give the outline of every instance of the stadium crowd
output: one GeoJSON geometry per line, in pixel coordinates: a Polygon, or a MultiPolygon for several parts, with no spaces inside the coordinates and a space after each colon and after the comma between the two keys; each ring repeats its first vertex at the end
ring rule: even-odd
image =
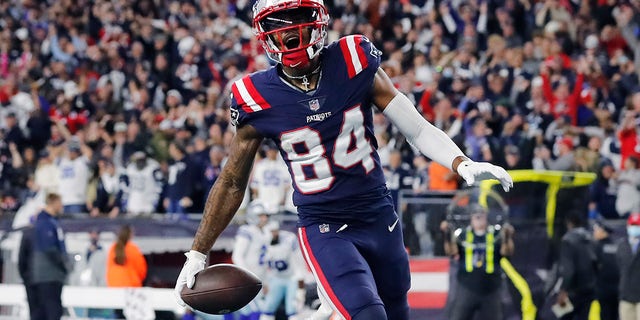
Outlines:
{"type": "MultiPolygon", "coordinates": [[[[89,212],[93,215],[156,212],[201,212],[206,192],[218,176],[234,130],[229,124],[229,85],[243,74],[266,68],[271,64],[251,30],[251,1],[241,0],[158,0],[70,1],[9,0],[0,2],[0,201],[2,210],[14,210],[39,190],[60,190],[66,212],[89,212]]],[[[640,118],[640,44],[640,1],[485,0],[327,0],[331,17],[329,42],[351,33],[365,34],[383,53],[383,67],[399,89],[412,99],[421,113],[455,140],[474,161],[490,161],[510,169],[548,169],[598,172],[598,180],[592,185],[591,215],[615,218],[640,209],[638,122],[640,118]]],[[[459,179],[450,171],[417,154],[380,113],[373,117],[382,162],[387,168],[390,189],[449,190],[459,188],[459,179]]]]}

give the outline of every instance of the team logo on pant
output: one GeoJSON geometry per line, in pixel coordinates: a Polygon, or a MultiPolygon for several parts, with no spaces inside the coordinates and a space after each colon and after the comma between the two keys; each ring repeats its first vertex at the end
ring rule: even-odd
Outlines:
{"type": "Polygon", "coordinates": [[[321,224],[320,226],[319,224],[319,229],[320,233],[328,233],[330,230],[330,226],[327,224],[321,224]]]}

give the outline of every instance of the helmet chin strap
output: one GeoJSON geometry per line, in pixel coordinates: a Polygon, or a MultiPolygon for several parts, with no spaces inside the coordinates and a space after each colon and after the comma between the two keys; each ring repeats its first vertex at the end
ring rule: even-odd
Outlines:
{"type": "MultiPolygon", "coordinates": [[[[282,55],[282,61],[283,65],[291,68],[302,69],[308,68],[312,60],[316,55],[312,47],[310,47],[305,50],[302,50],[282,55]]],[[[320,64],[314,70],[307,74],[299,76],[290,75],[283,68],[282,71],[285,76],[291,79],[297,80],[301,80],[303,85],[305,86],[305,90],[309,90],[310,81],[309,81],[308,77],[318,73],[320,70],[320,64]]]]}
{"type": "Polygon", "coordinates": [[[308,55],[305,50],[300,50],[282,55],[282,62],[285,66],[293,68],[305,68],[309,66],[310,60],[308,55]]]}
{"type": "Polygon", "coordinates": [[[305,50],[301,50],[281,55],[282,64],[286,66],[292,68],[303,69],[308,67],[311,61],[319,52],[314,50],[313,46],[308,46],[305,50]]]}

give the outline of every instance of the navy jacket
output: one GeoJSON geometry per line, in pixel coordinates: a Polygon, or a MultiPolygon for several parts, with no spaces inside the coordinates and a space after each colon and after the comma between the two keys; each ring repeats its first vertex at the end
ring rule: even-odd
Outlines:
{"type": "Polygon", "coordinates": [[[34,228],[34,245],[32,279],[33,283],[56,282],[64,282],[68,273],[66,250],[63,233],[56,218],[50,215],[46,211],[42,211],[37,217],[34,228]]]}

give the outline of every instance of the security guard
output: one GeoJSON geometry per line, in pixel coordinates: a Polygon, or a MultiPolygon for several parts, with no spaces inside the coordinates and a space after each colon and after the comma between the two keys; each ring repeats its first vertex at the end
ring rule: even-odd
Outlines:
{"type": "Polygon", "coordinates": [[[596,221],[593,226],[593,237],[596,242],[597,270],[597,275],[595,291],[596,297],[600,305],[600,320],[618,320],[618,295],[619,271],[616,259],[617,245],[614,239],[610,235],[613,230],[602,221],[596,221]]]}
{"type": "Polygon", "coordinates": [[[459,265],[456,278],[458,283],[452,301],[450,320],[472,320],[476,314],[481,319],[502,319],[502,309],[500,296],[501,276],[500,259],[504,256],[511,256],[514,251],[513,235],[515,231],[511,225],[505,224],[501,227],[497,225],[488,225],[487,210],[479,205],[471,205],[470,210],[471,224],[463,229],[457,229],[445,245],[445,252],[459,261],[459,265]]]}

